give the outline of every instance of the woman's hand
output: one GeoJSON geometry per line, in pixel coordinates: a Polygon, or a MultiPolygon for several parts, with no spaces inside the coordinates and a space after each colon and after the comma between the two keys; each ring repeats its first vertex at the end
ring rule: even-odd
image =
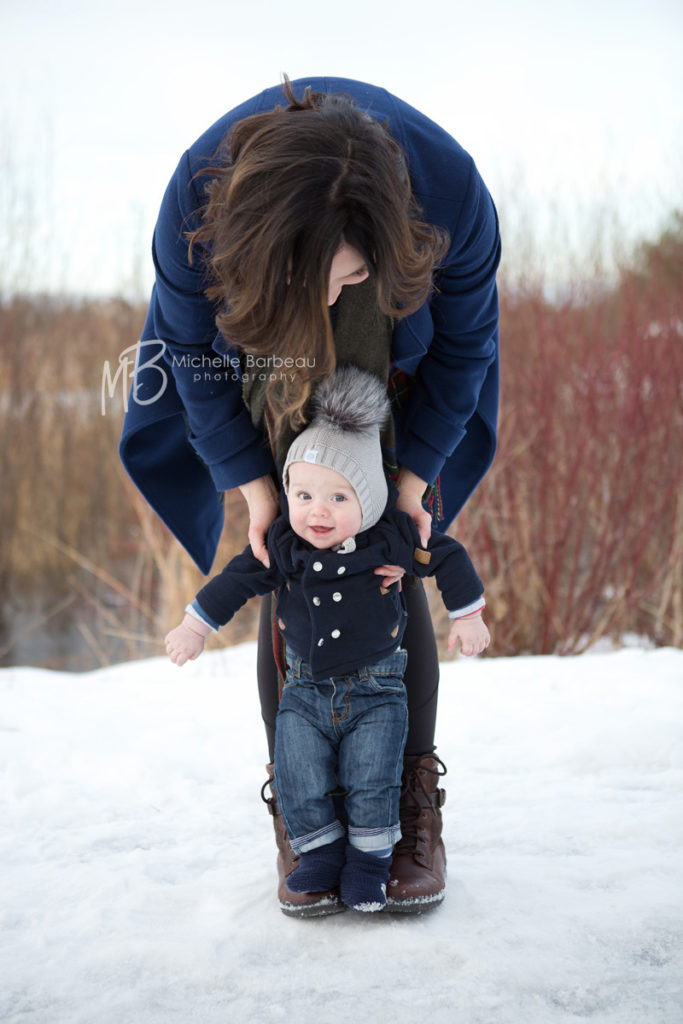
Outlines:
{"type": "Polygon", "coordinates": [[[422,498],[428,486],[427,482],[423,480],[410,470],[402,467],[399,473],[397,484],[399,495],[396,503],[397,507],[408,514],[415,521],[423,548],[427,546],[431,533],[431,515],[422,507],[422,498]]]}
{"type": "MultiPolygon", "coordinates": [[[[422,497],[428,485],[415,474],[403,467],[399,473],[397,484],[399,495],[396,503],[397,507],[408,514],[414,521],[417,527],[422,545],[426,548],[431,532],[431,516],[422,506],[422,497]]],[[[395,583],[400,582],[406,571],[400,566],[392,565],[384,565],[374,569],[374,573],[383,577],[381,581],[383,587],[388,587],[395,583]]]]}
{"type": "Polygon", "coordinates": [[[402,566],[392,565],[384,565],[374,569],[373,572],[378,575],[382,576],[381,585],[386,588],[390,586],[399,581],[399,591],[401,588],[401,581],[405,571],[402,566]]]}
{"type": "Polygon", "coordinates": [[[255,557],[260,560],[267,568],[271,567],[265,541],[265,537],[268,529],[279,513],[279,505],[277,493],[274,482],[270,476],[263,476],[240,486],[239,489],[247,503],[248,507],[250,522],[248,533],[248,539],[255,557]]]}

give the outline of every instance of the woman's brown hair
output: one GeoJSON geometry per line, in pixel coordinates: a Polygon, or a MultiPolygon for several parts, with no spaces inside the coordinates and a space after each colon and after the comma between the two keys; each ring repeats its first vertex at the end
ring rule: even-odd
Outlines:
{"type": "Polygon", "coordinates": [[[205,294],[220,305],[216,326],[230,343],[245,353],[296,358],[305,355],[308,369],[298,369],[294,382],[268,392],[275,418],[300,428],[312,381],[333,372],[335,365],[334,341],[327,302],[332,259],[344,241],[360,251],[375,282],[379,308],[389,316],[404,317],[424,303],[432,286],[433,271],[447,247],[447,234],[420,220],[402,151],[383,126],[359,109],[348,96],[306,91],[299,101],[287,76],[282,88],[289,105],[248,117],[232,126],[215,165],[202,172],[211,175],[201,226],[189,235],[191,260],[194,246],[203,246],[211,282],[205,294]]]}

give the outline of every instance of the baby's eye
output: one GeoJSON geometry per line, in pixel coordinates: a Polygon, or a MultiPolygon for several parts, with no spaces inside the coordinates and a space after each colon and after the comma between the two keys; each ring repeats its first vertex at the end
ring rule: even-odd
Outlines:
{"type": "Polygon", "coordinates": [[[332,500],[335,502],[345,502],[347,499],[345,495],[341,494],[334,494],[332,500]]]}
{"type": "Polygon", "coordinates": [[[310,500],[311,497],[309,493],[304,491],[300,491],[299,493],[298,491],[296,497],[300,500],[305,501],[310,500]]]}

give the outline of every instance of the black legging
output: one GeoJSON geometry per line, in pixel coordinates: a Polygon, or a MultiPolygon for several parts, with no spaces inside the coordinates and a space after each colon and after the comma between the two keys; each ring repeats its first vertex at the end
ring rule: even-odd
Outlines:
{"type": "MultiPolygon", "coordinates": [[[[439,678],[439,664],[437,647],[426,595],[421,580],[407,576],[402,580],[408,618],[403,644],[408,653],[405,681],[407,692],[409,716],[409,728],[405,752],[409,756],[433,753],[439,678]]],[[[262,715],[266,730],[270,761],[273,761],[276,716],[278,703],[278,674],[272,650],[271,617],[271,596],[262,599],[258,638],[257,673],[262,715]]]]}

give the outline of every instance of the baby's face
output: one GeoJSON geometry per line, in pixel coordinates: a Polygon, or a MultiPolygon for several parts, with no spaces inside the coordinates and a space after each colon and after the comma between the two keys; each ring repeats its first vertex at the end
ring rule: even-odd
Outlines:
{"type": "Polygon", "coordinates": [[[296,461],[288,466],[288,485],[287,494],[291,526],[296,534],[320,550],[330,548],[357,534],[362,522],[362,510],[355,492],[344,476],[327,467],[296,461]]]}

